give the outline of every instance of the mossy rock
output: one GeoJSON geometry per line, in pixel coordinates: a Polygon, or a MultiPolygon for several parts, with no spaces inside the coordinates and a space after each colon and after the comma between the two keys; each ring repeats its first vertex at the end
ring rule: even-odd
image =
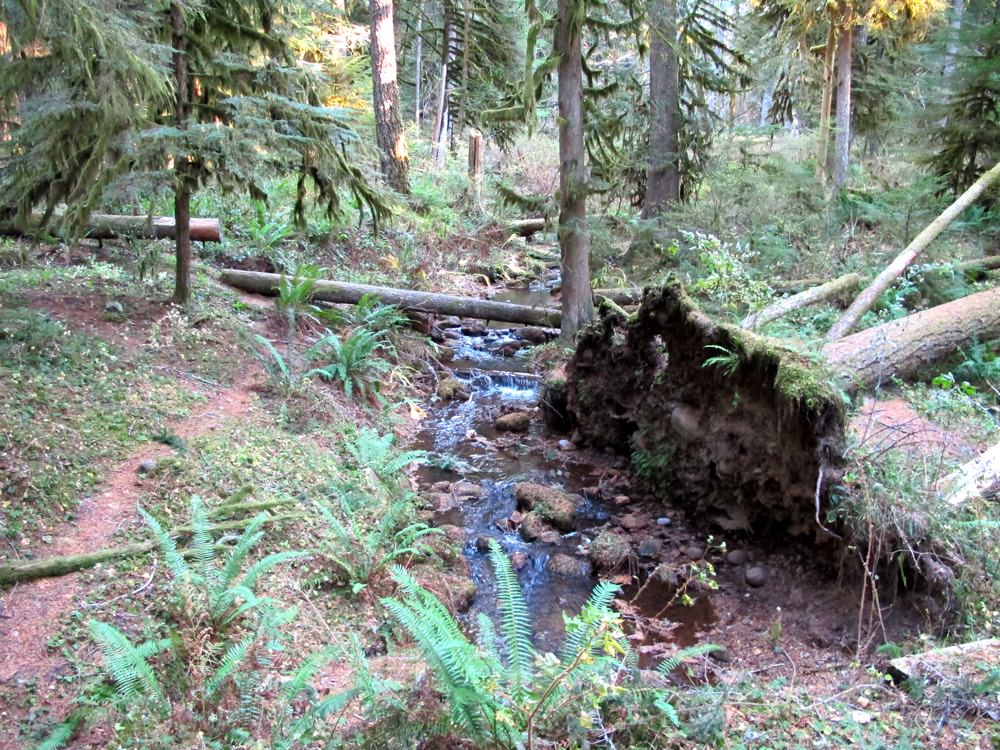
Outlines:
{"type": "Polygon", "coordinates": [[[531,417],[527,412],[521,411],[517,411],[499,416],[494,423],[495,428],[500,431],[517,432],[522,432],[527,431],[530,425],[531,417]]]}
{"type": "Polygon", "coordinates": [[[559,541],[560,535],[552,526],[542,519],[537,511],[531,511],[525,515],[520,526],[520,531],[525,540],[530,541],[539,541],[547,543],[554,543],[559,541]]]}
{"type": "Polygon", "coordinates": [[[519,508],[526,509],[534,512],[544,521],[563,531],[569,531],[573,529],[575,524],[578,506],[580,501],[578,497],[549,486],[528,482],[522,482],[515,485],[515,496],[519,508]]]}
{"type": "Polygon", "coordinates": [[[627,560],[632,552],[630,544],[624,535],[610,530],[604,530],[592,542],[588,551],[588,556],[597,574],[609,574],[619,569],[627,560]]]}
{"type": "Polygon", "coordinates": [[[470,397],[468,391],[463,383],[455,378],[448,377],[439,381],[436,391],[439,398],[446,400],[459,399],[466,400],[470,397]]]}

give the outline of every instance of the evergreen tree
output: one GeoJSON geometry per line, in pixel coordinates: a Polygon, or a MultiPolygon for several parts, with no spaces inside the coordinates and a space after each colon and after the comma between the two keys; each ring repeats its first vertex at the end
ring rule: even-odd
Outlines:
{"type": "MultiPolygon", "coordinates": [[[[174,300],[182,304],[190,298],[190,200],[194,192],[211,183],[226,191],[246,191],[255,199],[267,200],[263,180],[273,174],[298,174],[295,220],[302,225],[310,194],[332,219],[342,213],[341,187],[351,191],[359,207],[368,207],[376,221],[386,216],[386,207],[365,172],[347,152],[357,140],[343,111],[321,106],[319,79],[308,67],[297,63],[289,40],[292,30],[286,4],[277,0],[176,0],[147,13],[140,4],[104,1],[94,6],[81,0],[54,0],[40,5],[7,0],[3,20],[17,30],[18,47],[41,52],[28,59],[39,75],[3,75],[2,99],[24,123],[41,109],[71,140],[53,140],[51,128],[21,128],[2,165],[0,200],[24,218],[37,201],[46,201],[46,223],[57,203],[67,202],[67,228],[81,230],[87,215],[105,197],[125,188],[167,189],[173,193],[176,224],[177,273],[174,300]]],[[[15,72],[22,60],[13,54],[3,64],[15,72]]]]}
{"type": "Polygon", "coordinates": [[[373,101],[376,129],[376,138],[380,152],[380,163],[382,174],[390,186],[399,193],[409,194],[409,169],[407,148],[403,130],[400,110],[395,35],[392,0],[370,0],[369,9],[371,32],[370,50],[372,66],[373,101]]]}
{"type": "Polygon", "coordinates": [[[930,112],[937,124],[932,138],[936,147],[930,162],[935,172],[945,178],[950,189],[957,195],[970,186],[981,173],[1000,160],[1000,4],[981,1],[968,4],[957,45],[952,75],[948,82],[951,92],[942,106],[930,112]]]}

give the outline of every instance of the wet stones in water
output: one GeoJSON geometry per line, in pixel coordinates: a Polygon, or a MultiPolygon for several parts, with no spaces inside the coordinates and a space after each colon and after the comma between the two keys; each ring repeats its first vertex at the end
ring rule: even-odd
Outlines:
{"type": "Polygon", "coordinates": [[[556,575],[567,577],[580,577],[587,574],[585,563],[579,559],[563,553],[555,553],[550,559],[547,566],[549,571],[556,575]]]}
{"type": "Polygon", "coordinates": [[[145,459],[138,464],[137,471],[140,475],[148,475],[153,473],[157,466],[157,462],[153,459],[145,459]]]}
{"type": "Polygon", "coordinates": [[[456,316],[446,316],[440,320],[441,327],[446,328],[455,328],[461,326],[461,320],[456,316]]]}
{"type": "Polygon", "coordinates": [[[768,570],[762,566],[755,566],[747,569],[745,576],[746,583],[750,586],[755,588],[764,586],[767,582],[769,578],[768,570]]]}
{"type": "Polygon", "coordinates": [[[745,564],[749,559],[748,555],[744,550],[738,549],[734,549],[728,552],[725,559],[728,564],[736,566],[745,564]]]}
{"type": "Polygon", "coordinates": [[[501,416],[495,421],[494,426],[498,431],[522,432],[527,431],[530,425],[530,416],[527,412],[521,411],[515,411],[501,416]]]}
{"type": "Polygon", "coordinates": [[[550,340],[551,336],[547,330],[539,327],[527,326],[515,331],[514,335],[521,340],[529,342],[533,344],[543,344],[550,340]]]}
{"type": "Polygon", "coordinates": [[[487,331],[484,321],[474,320],[472,321],[468,321],[462,324],[461,329],[462,333],[467,336],[484,336],[487,331]]]}
{"type": "Polygon", "coordinates": [[[438,527],[445,537],[447,539],[452,542],[461,542],[465,540],[465,530],[458,526],[450,524],[444,524],[438,527]]]}
{"type": "Polygon", "coordinates": [[[478,553],[487,554],[490,552],[490,537],[483,535],[481,535],[475,539],[475,547],[478,553]]]}
{"type": "Polygon", "coordinates": [[[443,379],[438,383],[437,390],[437,396],[443,400],[451,400],[453,399],[466,400],[470,399],[470,394],[463,383],[454,378],[448,377],[443,379]]]}
{"type": "Polygon", "coordinates": [[[672,525],[672,519],[668,517],[661,517],[656,519],[657,526],[666,527],[672,525]]]}
{"type": "Polygon", "coordinates": [[[632,551],[628,541],[623,535],[613,531],[606,530],[597,535],[589,547],[588,556],[595,571],[599,574],[605,574],[612,573],[625,563],[632,551]]]}
{"type": "Polygon", "coordinates": [[[454,509],[460,506],[459,500],[450,492],[436,492],[424,496],[424,507],[439,514],[454,509]]]}
{"type": "Polygon", "coordinates": [[[530,559],[527,553],[520,551],[511,554],[510,559],[511,563],[515,570],[519,571],[526,567],[530,559]]]}
{"type": "Polygon", "coordinates": [[[451,493],[461,500],[463,499],[478,498],[482,495],[482,491],[480,486],[471,482],[462,480],[454,483],[450,485],[449,489],[451,493]]]}
{"type": "Polygon", "coordinates": [[[525,515],[519,527],[522,535],[527,541],[536,541],[555,544],[559,542],[561,538],[560,534],[541,518],[537,511],[531,511],[525,515]]]}
{"type": "Polygon", "coordinates": [[[651,522],[650,516],[638,513],[628,513],[619,520],[619,525],[623,528],[630,531],[634,531],[648,527],[651,522]]]}
{"type": "Polygon", "coordinates": [[[639,546],[638,551],[639,556],[645,558],[653,558],[658,557],[661,551],[662,547],[660,540],[649,537],[643,539],[639,546]]]}
{"type": "Polygon", "coordinates": [[[576,520],[577,510],[582,500],[581,496],[571,495],[555,488],[531,482],[522,482],[515,485],[515,497],[519,508],[527,509],[533,511],[544,521],[563,531],[572,530],[576,520]]]}

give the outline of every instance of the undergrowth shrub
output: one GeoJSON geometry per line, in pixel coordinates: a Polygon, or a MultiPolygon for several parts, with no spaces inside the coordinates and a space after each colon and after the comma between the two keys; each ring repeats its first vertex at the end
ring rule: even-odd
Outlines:
{"type": "MultiPolygon", "coordinates": [[[[435,687],[442,697],[441,714],[427,724],[426,734],[467,738],[481,746],[516,748],[537,746],[536,742],[557,742],[565,746],[582,747],[608,739],[615,721],[636,722],[638,710],[655,726],[668,725],[675,732],[679,719],[667,689],[645,687],[639,679],[637,660],[623,632],[621,617],[610,608],[619,587],[607,582],[600,583],[578,614],[566,617],[566,635],[558,655],[535,650],[527,606],[511,562],[494,539],[490,554],[497,585],[499,618],[496,624],[480,612],[476,640],[471,640],[447,608],[400,566],[392,569],[401,595],[382,599],[384,606],[416,643],[433,674],[435,687]]],[[[667,675],[685,659],[716,648],[707,644],[680,652],[659,667],[661,674],[667,675]]]]}
{"type": "Polygon", "coordinates": [[[88,623],[89,634],[102,653],[104,679],[88,687],[79,701],[81,706],[42,746],[51,750],[63,746],[87,718],[112,718],[119,740],[148,748],[189,747],[228,748],[262,742],[273,748],[305,748],[326,732],[325,720],[353,697],[340,695],[320,700],[307,683],[336,653],[330,648],[309,657],[291,671],[279,670],[275,663],[283,649],[285,627],[297,617],[297,610],[260,593],[262,578],[275,567],[303,555],[295,551],[276,552],[254,561],[250,553],[263,537],[267,514],[256,515],[230,545],[215,537],[209,517],[197,497],[191,505],[190,542],[183,550],[152,516],[139,509],[158,546],[169,580],[163,620],[157,627],[165,636],[137,642],[109,623],[93,620],[88,623]]]}

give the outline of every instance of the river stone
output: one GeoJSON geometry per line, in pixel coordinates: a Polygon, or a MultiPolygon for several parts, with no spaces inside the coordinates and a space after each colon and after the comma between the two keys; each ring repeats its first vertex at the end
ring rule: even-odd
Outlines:
{"type": "Polygon", "coordinates": [[[530,416],[527,412],[517,411],[502,415],[495,420],[494,427],[498,430],[502,431],[523,432],[529,428],[530,422],[530,416]]]}
{"type": "Polygon", "coordinates": [[[463,542],[466,535],[465,530],[456,525],[448,524],[444,524],[439,527],[445,538],[452,542],[463,542]]]}
{"type": "Polygon", "coordinates": [[[473,498],[479,498],[482,493],[481,487],[474,483],[463,480],[452,483],[449,488],[451,493],[460,499],[473,498]]]}
{"type": "Polygon", "coordinates": [[[563,553],[559,553],[552,555],[547,566],[549,571],[556,575],[568,577],[578,577],[586,575],[587,571],[585,565],[582,560],[563,553]]]}
{"type": "Polygon", "coordinates": [[[513,568],[518,571],[522,570],[529,562],[529,557],[527,553],[520,551],[510,554],[510,560],[513,568]]]}
{"type": "Polygon", "coordinates": [[[461,330],[464,335],[471,336],[484,336],[486,333],[486,326],[483,321],[473,320],[465,323],[461,326],[461,330]]]}
{"type": "Polygon", "coordinates": [[[526,326],[515,331],[515,336],[525,341],[535,344],[545,344],[549,339],[549,335],[545,329],[538,327],[530,326],[526,326]]]}
{"type": "Polygon", "coordinates": [[[555,541],[558,541],[559,535],[550,525],[543,520],[537,511],[532,511],[526,514],[520,526],[520,531],[523,537],[528,541],[541,541],[545,542],[551,540],[555,534],[555,541]]]}
{"type": "Polygon", "coordinates": [[[155,459],[145,459],[139,463],[137,470],[139,474],[147,475],[153,473],[158,465],[155,459]]]}
{"type": "Polygon", "coordinates": [[[449,492],[439,492],[430,494],[425,497],[425,507],[439,513],[449,511],[460,506],[457,498],[449,492]]]}
{"type": "Polygon", "coordinates": [[[443,480],[432,484],[430,489],[434,492],[446,492],[450,491],[451,486],[451,482],[447,480],[443,480]]]}
{"type": "Polygon", "coordinates": [[[440,325],[445,328],[455,328],[461,326],[461,320],[456,316],[445,316],[440,321],[440,325]]]}
{"type": "Polygon", "coordinates": [[[574,443],[569,440],[565,439],[560,439],[558,442],[558,446],[559,450],[567,452],[571,451],[575,451],[577,447],[574,443]]]}
{"type": "Polygon", "coordinates": [[[748,560],[748,555],[743,549],[733,549],[726,554],[726,561],[728,564],[736,566],[745,564],[748,560]]]}
{"type": "Polygon", "coordinates": [[[124,314],[124,308],[122,304],[117,301],[112,300],[105,303],[105,311],[109,313],[118,314],[124,314]]]}
{"type": "Polygon", "coordinates": [[[691,560],[700,560],[704,555],[704,549],[700,546],[696,544],[691,544],[684,548],[684,553],[687,558],[691,560]]]}
{"type": "Polygon", "coordinates": [[[767,583],[769,576],[767,569],[761,566],[755,566],[747,569],[745,576],[746,583],[752,587],[759,587],[763,586],[767,583]]]}
{"type": "Polygon", "coordinates": [[[441,399],[446,400],[458,399],[467,400],[470,396],[463,383],[454,378],[448,377],[443,379],[438,383],[437,390],[437,394],[441,399]]]}
{"type": "Polygon", "coordinates": [[[596,572],[601,573],[609,573],[615,571],[628,557],[631,551],[630,545],[625,537],[612,531],[604,530],[592,542],[588,551],[588,556],[596,572]]]}
{"type": "Polygon", "coordinates": [[[661,548],[661,543],[658,539],[652,538],[646,538],[639,544],[638,553],[641,557],[648,558],[655,558],[660,554],[661,548]]]}
{"type": "Polygon", "coordinates": [[[657,525],[664,527],[672,525],[672,519],[668,517],[661,517],[656,519],[657,525]]]}
{"type": "Polygon", "coordinates": [[[490,537],[483,535],[476,538],[475,545],[477,551],[481,553],[486,554],[490,552],[490,537]]]}
{"type": "Polygon", "coordinates": [[[577,508],[581,498],[574,496],[552,487],[530,482],[515,483],[515,496],[519,508],[526,508],[537,513],[540,518],[563,531],[572,530],[576,517],[577,508]]]}

